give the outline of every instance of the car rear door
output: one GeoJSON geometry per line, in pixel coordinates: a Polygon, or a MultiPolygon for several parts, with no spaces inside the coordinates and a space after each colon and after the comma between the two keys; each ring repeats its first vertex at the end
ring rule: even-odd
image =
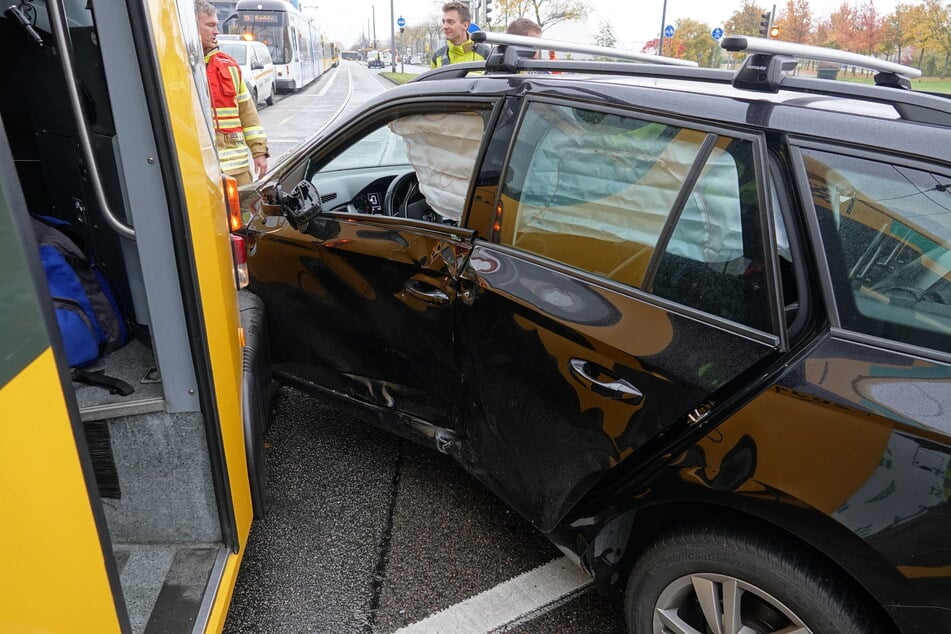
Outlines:
{"type": "Polygon", "coordinates": [[[465,274],[472,300],[460,307],[458,326],[460,364],[473,392],[468,400],[465,436],[457,454],[465,466],[542,530],[550,530],[609,471],[624,463],[626,469],[662,452],[676,436],[710,416],[782,349],[776,247],[764,237],[773,233],[761,174],[766,148],[758,135],[731,133],[614,110],[536,98],[524,105],[497,197],[490,186],[479,192],[469,223],[480,231],[465,274]]]}

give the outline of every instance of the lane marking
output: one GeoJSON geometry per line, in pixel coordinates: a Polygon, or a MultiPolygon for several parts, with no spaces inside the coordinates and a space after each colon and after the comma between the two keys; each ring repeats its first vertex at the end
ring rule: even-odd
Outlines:
{"type": "Polygon", "coordinates": [[[338,74],[339,70],[339,65],[337,69],[333,69],[333,73],[322,89],[319,92],[317,96],[322,97],[326,94],[329,89],[334,82],[338,74]]]}
{"type": "Polygon", "coordinates": [[[566,557],[561,557],[527,572],[399,630],[396,634],[419,634],[437,632],[452,632],[456,634],[484,634],[520,620],[527,615],[539,612],[547,606],[556,603],[590,585],[593,579],[566,557]]]}

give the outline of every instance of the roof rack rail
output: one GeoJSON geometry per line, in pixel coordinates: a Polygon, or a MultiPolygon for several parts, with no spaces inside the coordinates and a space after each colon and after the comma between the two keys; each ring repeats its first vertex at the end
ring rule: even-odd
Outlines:
{"type": "Polygon", "coordinates": [[[875,71],[875,85],[906,89],[911,89],[909,78],[921,77],[921,71],[915,68],[882,60],[869,56],[833,49],[777,40],[741,35],[730,35],[722,38],[720,44],[723,49],[733,52],[750,52],[737,74],[733,85],[742,88],[767,92],[777,92],[787,71],[793,70],[801,58],[855,66],[875,71]]]}
{"type": "Polygon", "coordinates": [[[486,61],[486,72],[518,72],[519,68],[519,60],[532,57],[537,50],[551,50],[559,52],[574,52],[634,61],[645,63],[690,67],[698,67],[697,63],[687,60],[646,54],[606,47],[564,41],[484,31],[476,31],[470,35],[473,41],[499,44],[486,61]]]}

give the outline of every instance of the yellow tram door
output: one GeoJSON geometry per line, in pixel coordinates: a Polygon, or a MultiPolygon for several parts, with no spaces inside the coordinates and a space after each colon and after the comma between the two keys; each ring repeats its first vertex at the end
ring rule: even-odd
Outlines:
{"type": "Polygon", "coordinates": [[[48,301],[43,299],[43,274],[28,225],[28,217],[2,126],[0,130],[0,298],[0,444],[0,485],[4,507],[0,522],[0,632],[71,632],[80,623],[91,632],[119,632],[124,611],[117,609],[117,596],[121,602],[116,566],[110,550],[104,547],[104,525],[91,461],[71,390],[64,390],[65,369],[54,354],[53,317],[48,301]]]}

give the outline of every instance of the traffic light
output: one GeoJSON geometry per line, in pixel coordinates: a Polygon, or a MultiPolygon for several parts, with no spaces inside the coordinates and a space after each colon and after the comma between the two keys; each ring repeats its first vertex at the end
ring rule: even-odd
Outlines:
{"type": "Polygon", "coordinates": [[[771,12],[764,12],[761,16],[759,31],[759,37],[767,37],[770,31],[771,12]]]}
{"type": "Polygon", "coordinates": [[[485,0],[485,20],[486,24],[490,24],[492,17],[491,18],[492,9],[492,0],[485,0]]]}
{"type": "Polygon", "coordinates": [[[779,36],[780,30],[778,26],[772,26],[770,29],[769,34],[770,38],[778,38],[779,36]]]}

